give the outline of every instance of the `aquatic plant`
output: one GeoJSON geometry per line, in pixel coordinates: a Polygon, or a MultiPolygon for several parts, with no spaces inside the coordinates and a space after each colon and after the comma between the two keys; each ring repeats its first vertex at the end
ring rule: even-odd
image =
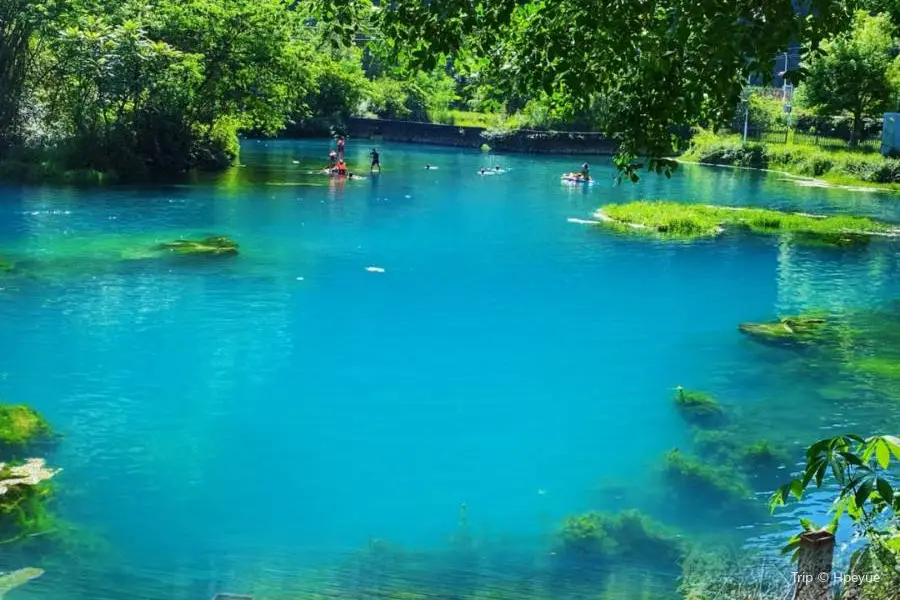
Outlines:
{"type": "Polygon", "coordinates": [[[15,539],[23,535],[46,531],[52,527],[52,520],[44,505],[44,501],[52,492],[47,482],[60,471],[49,469],[43,459],[33,458],[20,465],[0,463],[0,533],[4,538],[15,539]]]}
{"type": "Polygon", "coordinates": [[[742,473],[729,468],[708,465],[695,458],[686,455],[676,448],[672,450],[664,457],[664,476],[672,486],[689,494],[693,499],[699,497],[711,506],[722,507],[734,502],[746,500],[752,493],[742,473]]]}
{"type": "Polygon", "coordinates": [[[679,411],[688,422],[702,426],[713,426],[722,422],[725,416],[724,410],[717,400],[710,395],[702,392],[687,390],[677,385],[674,400],[679,411]]]}
{"type": "Polygon", "coordinates": [[[158,250],[167,250],[179,255],[214,256],[233,256],[238,254],[238,244],[229,238],[222,236],[212,236],[197,240],[184,240],[184,239],[161,243],[157,247],[158,250]]]}
{"type": "Polygon", "coordinates": [[[850,368],[863,374],[890,380],[900,380],[900,358],[889,354],[887,355],[880,355],[870,356],[856,360],[850,363],[850,368]]]}
{"type": "Polygon", "coordinates": [[[37,411],[26,405],[0,404],[0,449],[12,447],[20,447],[49,436],[51,432],[49,424],[37,411]]]}
{"type": "Polygon", "coordinates": [[[783,317],[777,321],[758,323],[741,323],[737,329],[743,333],[760,342],[777,345],[805,345],[824,340],[824,334],[828,325],[828,320],[820,317],[806,316],[783,317]]]}
{"type": "Polygon", "coordinates": [[[1,255],[0,257],[0,274],[9,272],[14,271],[15,267],[14,263],[4,259],[1,255]]]}
{"type": "Polygon", "coordinates": [[[0,577],[0,598],[3,598],[7,593],[20,586],[40,576],[45,572],[40,568],[26,567],[5,574],[0,577]]]}
{"type": "Polygon", "coordinates": [[[740,454],[739,458],[741,462],[745,467],[754,469],[763,468],[776,467],[788,461],[788,458],[786,453],[767,440],[760,440],[743,448],[740,454]]]}
{"type": "Polygon", "coordinates": [[[667,237],[691,239],[716,236],[728,227],[743,229],[760,234],[792,234],[797,241],[813,240],[818,243],[843,245],[865,241],[870,235],[891,233],[890,225],[865,217],[844,215],[828,216],[791,213],[759,208],[738,208],[660,201],[638,201],[633,203],[604,205],[595,214],[601,225],[632,231],[641,231],[659,234],[667,237]]]}
{"type": "Polygon", "coordinates": [[[558,534],[560,545],[558,552],[565,555],[586,556],[617,562],[637,562],[673,565],[683,556],[686,546],[683,540],[673,531],[635,510],[629,510],[615,515],[611,515],[595,512],[569,517],[564,523],[558,534]]]}
{"type": "Polygon", "coordinates": [[[768,440],[757,440],[749,444],[742,441],[736,431],[727,429],[717,429],[713,430],[696,430],[693,439],[694,446],[700,454],[712,461],[749,474],[759,474],[760,470],[775,468],[787,462],[789,457],[783,450],[768,440]]]}

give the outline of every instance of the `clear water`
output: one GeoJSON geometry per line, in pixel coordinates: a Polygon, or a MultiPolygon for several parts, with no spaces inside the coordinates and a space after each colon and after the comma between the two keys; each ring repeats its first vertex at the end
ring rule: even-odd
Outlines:
{"type": "MultiPolygon", "coordinates": [[[[19,598],[205,598],[224,590],[277,598],[316,588],[329,570],[377,538],[422,552],[444,548],[460,527],[460,506],[466,504],[468,531],[483,544],[482,580],[529,572],[549,548],[549,537],[565,516],[587,510],[638,507],[690,531],[715,530],[774,544],[793,523],[794,515],[724,523],[702,517],[702,497],[690,507],[671,506],[658,469],[670,447],[690,448],[691,431],[671,405],[675,385],[710,391],[743,416],[745,429],[797,447],[844,429],[868,432],[897,426],[894,406],[873,415],[865,393],[837,401],[814,392],[833,377],[751,343],[738,333],[736,324],[809,309],[873,307],[900,295],[896,248],[880,241],[859,252],[798,248],[771,238],[734,237],[683,245],[621,236],[567,220],[588,218],[601,203],[659,198],[828,212],[847,211],[900,221],[892,195],[803,187],[778,175],[688,167],[669,180],[648,175],[637,185],[613,186],[610,166],[592,167],[601,183],[590,188],[561,186],[558,175],[579,165],[581,158],[505,156],[397,145],[382,147],[383,174],[341,184],[307,171],[325,152],[325,143],[247,142],[239,169],[185,185],[89,190],[43,187],[0,187],[0,253],[30,266],[35,276],[0,280],[0,398],[38,407],[65,437],[49,459],[62,469],[54,509],[76,528],[64,549],[48,544],[0,554],[0,568],[40,566],[47,574],[13,593],[19,598]],[[175,261],[139,260],[140,250],[155,241],[210,233],[229,235],[242,245],[237,259],[175,261]],[[497,162],[509,170],[502,176],[478,176],[477,169],[497,162]]],[[[368,147],[350,145],[350,164],[364,165],[368,147]]]]}

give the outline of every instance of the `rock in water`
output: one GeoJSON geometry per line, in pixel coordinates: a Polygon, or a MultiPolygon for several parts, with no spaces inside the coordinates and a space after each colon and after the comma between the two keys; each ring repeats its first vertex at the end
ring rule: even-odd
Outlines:
{"type": "Polygon", "coordinates": [[[40,568],[26,567],[0,576],[0,598],[2,598],[5,594],[31,580],[41,576],[45,572],[40,568]]]}

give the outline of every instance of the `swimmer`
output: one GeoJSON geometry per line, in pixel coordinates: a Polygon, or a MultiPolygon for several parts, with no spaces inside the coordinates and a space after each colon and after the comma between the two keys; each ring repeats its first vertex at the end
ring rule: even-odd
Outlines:
{"type": "Polygon", "coordinates": [[[483,168],[480,169],[480,174],[483,175],[487,174],[486,173],[486,170],[483,168]]]}
{"type": "Polygon", "coordinates": [[[438,168],[429,164],[426,164],[425,167],[426,170],[432,170],[438,168]]]}

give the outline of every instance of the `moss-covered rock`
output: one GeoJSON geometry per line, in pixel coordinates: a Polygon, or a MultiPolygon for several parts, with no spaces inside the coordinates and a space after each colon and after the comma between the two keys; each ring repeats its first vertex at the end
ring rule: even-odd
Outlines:
{"type": "Polygon", "coordinates": [[[678,385],[674,398],[676,406],[684,418],[690,423],[705,427],[711,427],[722,423],[725,419],[725,410],[713,396],[702,392],[687,390],[678,385]]]}
{"type": "Polygon", "coordinates": [[[751,470],[765,469],[777,467],[787,462],[789,457],[786,453],[767,440],[760,440],[742,448],[738,457],[744,467],[751,470]]]}
{"type": "Polygon", "coordinates": [[[747,501],[751,494],[750,488],[741,472],[733,468],[708,465],[695,458],[684,454],[678,449],[673,449],[666,456],[664,462],[664,475],[668,482],[678,491],[683,492],[715,508],[727,507],[728,504],[747,501]]]}
{"type": "Polygon", "coordinates": [[[635,510],[629,510],[615,515],[611,515],[595,512],[569,517],[564,523],[558,534],[559,544],[559,553],[570,556],[584,556],[618,562],[650,562],[661,564],[675,565],[685,552],[686,547],[684,542],[677,533],[635,510]]]}
{"type": "Polygon", "coordinates": [[[0,447],[21,447],[48,437],[52,431],[46,420],[34,409],[26,405],[0,404],[0,447]]]}
{"type": "Polygon", "coordinates": [[[828,325],[828,321],[820,317],[813,317],[798,316],[783,318],[777,321],[758,323],[743,323],[739,325],[739,330],[753,339],[764,343],[778,345],[805,345],[824,340],[824,334],[828,325]]]}
{"type": "Polygon", "coordinates": [[[157,250],[165,250],[178,255],[203,256],[234,256],[238,254],[238,244],[229,238],[224,236],[211,236],[197,240],[178,240],[162,243],[157,246],[157,250]]]}

